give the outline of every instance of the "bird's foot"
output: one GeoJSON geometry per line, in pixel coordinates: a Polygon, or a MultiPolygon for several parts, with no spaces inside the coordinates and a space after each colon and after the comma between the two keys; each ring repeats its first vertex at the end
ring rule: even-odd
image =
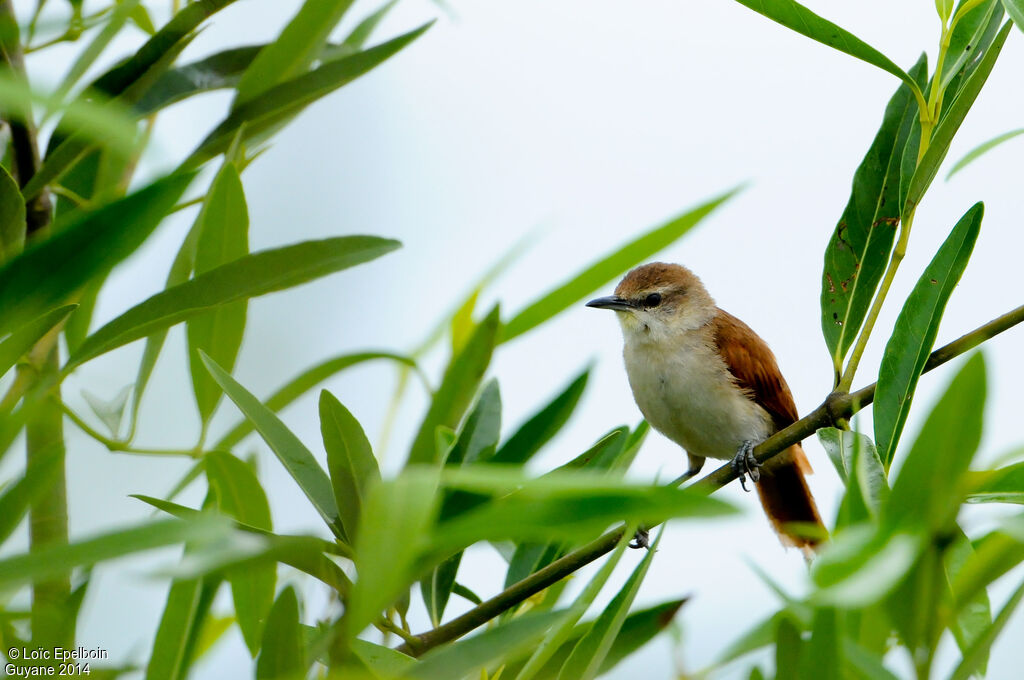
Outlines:
{"type": "Polygon", "coordinates": [[[752,482],[757,483],[760,477],[759,469],[762,465],[756,459],[753,454],[754,443],[751,441],[744,441],[731,462],[732,468],[739,478],[742,487],[745,491],[749,491],[745,484],[745,476],[749,475],[752,482]]]}
{"type": "Polygon", "coordinates": [[[650,548],[649,535],[649,531],[643,527],[638,527],[634,535],[632,540],[628,545],[630,548],[635,549],[643,548],[648,549],[650,548]]]}

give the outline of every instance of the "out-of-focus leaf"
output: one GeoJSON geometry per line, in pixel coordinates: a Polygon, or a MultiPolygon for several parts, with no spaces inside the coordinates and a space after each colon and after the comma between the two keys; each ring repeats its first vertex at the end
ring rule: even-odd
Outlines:
{"type": "Polygon", "coordinates": [[[64,455],[59,450],[48,454],[43,458],[33,463],[23,477],[5,487],[0,494],[0,546],[11,535],[36,499],[50,488],[57,472],[63,465],[64,455]]]}
{"type": "Polygon", "coordinates": [[[1024,504],[1024,462],[989,471],[968,473],[967,484],[969,491],[967,501],[971,503],[978,503],[995,502],[1024,504]]]}
{"type": "Polygon", "coordinates": [[[1020,30],[1024,31],[1024,1],[1020,0],[1002,0],[1002,3],[1007,13],[1020,30]]]}
{"type": "Polygon", "coordinates": [[[936,8],[940,18],[944,24],[949,18],[950,18],[954,4],[954,0],[935,0],[936,8]]]}
{"type": "MultiPolygon", "coordinates": [[[[268,531],[272,530],[272,519],[266,495],[255,474],[249,466],[229,453],[214,450],[205,456],[205,465],[208,479],[217,500],[217,506],[224,513],[246,524],[268,531]]],[[[273,603],[276,578],[276,567],[271,563],[228,572],[226,576],[231,585],[236,616],[246,644],[254,658],[259,648],[262,626],[273,603]]]]}
{"type": "Polygon", "coordinates": [[[877,655],[848,638],[843,641],[844,654],[850,666],[858,672],[866,680],[898,680],[900,678],[883,666],[881,655],[877,655]]]}
{"type": "Polygon", "coordinates": [[[236,109],[277,85],[306,71],[319,54],[331,32],[351,5],[353,0],[311,0],[304,3],[297,13],[285,27],[277,38],[262,49],[241,77],[236,89],[236,96],[231,108],[236,109]]]}
{"type": "Polygon", "coordinates": [[[259,402],[255,397],[205,354],[200,353],[200,357],[216,381],[244,415],[252,421],[257,430],[313,505],[330,529],[340,538],[345,536],[341,523],[330,480],[311,453],[280,419],[259,402]]]}
{"type": "Polygon", "coordinates": [[[567,387],[527,421],[500,447],[489,462],[504,464],[524,464],[561,430],[572,414],[584,391],[590,372],[589,365],[567,387]]]}
{"type": "MultiPolygon", "coordinates": [[[[900,218],[899,180],[904,149],[914,121],[918,115],[918,106],[907,84],[902,84],[888,101],[881,125],[868,151],[854,175],[850,198],[831,238],[825,253],[821,295],[822,329],[837,375],[841,372],[844,357],[856,338],[885,268],[900,218]]],[[[919,84],[927,80],[927,58],[923,55],[909,73],[919,84]]]]}
{"type": "Polygon", "coordinates": [[[969,649],[964,650],[962,660],[950,677],[950,680],[967,680],[979,671],[984,673],[989,651],[996,640],[1002,632],[1013,613],[1024,597],[1024,583],[1022,583],[1007,601],[994,620],[981,631],[969,649]]]}
{"type": "Polygon", "coordinates": [[[355,564],[358,577],[350,595],[345,615],[345,634],[348,641],[356,636],[407,589],[421,569],[417,563],[428,541],[437,514],[437,486],[436,471],[406,471],[397,478],[379,483],[371,488],[363,508],[355,548],[355,564]]]}
{"type": "Polygon", "coordinates": [[[73,304],[59,307],[48,312],[19,328],[12,333],[0,343],[0,377],[9,370],[45,335],[52,329],[63,321],[78,306],[73,304]]]}
{"type": "Polygon", "coordinates": [[[192,175],[174,175],[157,182],[125,198],[93,211],[78,213],[53,227],[53,236],[32,246],[0,267],[0,336],[37,316],[40,310],[50,309],[67,301],[78,288],[94,277],[100,276],[138,249],[178,199],[192,179],[192,175]]]}
{"type": "Polygon", "coordinates": [[[0,164],[0,264],[20,253],[24,246],[26,233],[26,212],[24,199],[16,182],[4,167],[0,164]]]}
{"type": "Polygon", "coordinates": [[[407,677],[413,680],[451,680],[482,668],[487,668],[511,661],[523,655],[537,643],[551,626],[561,619],[563,612],[541,612],[522,616],[502,625],[491,628],[478,635],[432,650],[423,656],[421,662],[407,671],[407,677]]]}
{"type": "Polygon", "coordinates": [[[380,481],[380,472],[370,444],[359,422],[329,391],[323,390],[320,395],[319,410],[322,437],[327,455],[328,467],[341,522],[347,536],[354,540],[365,494],[370,485],[380,481]]]}
{"type": "Polygon", "coordinates": [[[140,0],[124,0],[117,3],[103,23],[101,29],[87,46],[81,51],[65,74],[56,91],[57,96],[64,99],[78,81],[100,56],[110,42],[120,33],[133,11],[140,7],[140,0]]]}
{"type": "Polygon", "coordinates": [[[910,408],[917,383],[933,346],[944,309],[968,262],[981,225],[983,205],[977,202],[960,220],[937,252],[908,297],[898,318],[882,359],[873,408],[875,439],[880,457],[887,470],[891,465],[910,408]]]}
{"type": "Polygon", "coordinates": [[[42,579],[68,571],[75,567],[88,565],[155,548],[187,541],[221,541],[228,533],[228,524],[217,519],[204,517],[193,521],[163,520],[109,532],[96,537],[68,544],[49,546],[27,554],[14,555],[0,561],[0,586],[42,579]]]}
{"type": "Polygon", "coordinates": [[[121,390],[114,398],[108,401],[99,398],[87,391],[83,390],[82,395],[92,411],[104,424],[110,432],[112,437],[117,438],[121,428],[121,424],[127,403],[133,387],[129,384],[121,390]]]}
{"type": "Polygon", "coordinates": [[[659,544],[664,531],[663,526],[656,539],[620,590],[598,617],[586,634],[578,642],[563,665],[559,674],[559,680],[590,680],[598,675],[603,663],[622,627],[659,544]]]}
{"type": "Polygon", "coordinates": [[[476,392],[490,362],[500,325],[499,311],[496,306],[480,323],[459,354],[453,356],[446,370],[440,386],[435,394],[413,443],[408,460],[408,464],[429,463],[436,461],[434,436],[437,426],[456,428],[476,392]]]}
{"type": "Polygon", "coordinates": [[[803,645],[800,630],[791,616],[782,616],[778,619],[775,634],[776,645],[775,654],[776,677],[780,679],[785,678],[798,678],[800,659],[803,645]]]}
{"type": "Polygon", "coordinates": [[[69,317],[64,326],[64,335],[69,354],[76,352],[88,334],[99,295],[110,274],[91,279],[81,288],[77,298],[77,308],[69,317]]]}
{"type": "Polygon", "coordinates": [[[211,55],[198,61],[167,71],[148,89],[135,106],[136,111],[141,115],[149,115],[179,101],[197,94],[214,90],[233,87],[237,84],[241,75],[264,46],[259,44],[228,49],[211,55]]]}
{"type": "Polygon", "coordinates": [[[144,5],[139,4],[132,9],[129,15],[129,19],[141,30],[151,36],[155,35],[156,28],[148,11],[144,5]]]}
{"type": "Polygon", "coordinates": [[[951,103],[942,120],[932,134],[930,144],[918,163],[909,185],[903,208],[904,215],[915,209],[936,175],[954,137],[985,83],[999,55],[1012,25],[1007,22],[984,55],[976,70],[969,76],[956,97],[951,103]]]}
{"type": "MultiPolygon", "coordinates": [[[[374,259],[397,248],[399,242],[368,236],[346,236],[302,243],[250,254],[155,295],[124,313],[89,336],[77,353],[70,358],[65,371],[113,349],[225,304],[296,286],[322,276],[374,259]]],[[[0,305],[4,296],[0,292],[0,305]]]]}
{"type": "Polygon", "coordinates": [[[868,519],[876,515],[889,495],[889,487],[884,467],[871,440],[863,434],[831,428],[823,428],[817,432],[818,437],[847,487],[840,510],[840,528],[868,519]]]}
{"type": "Polygon", "coordinates": [[[810,640],[804,645],[800,659],[800,677],[809,680],[841,680],[844,676],[843,670],[845,666],[841,636],[837,610],[829,607],[821,607],[814,610],[810,640]]]}
{"type": "MultiPolygon", "coordinates": [[[[939,86],[946,96],[953,96],[957,93],[948,89],[951,82],[976,54],[982,53],[988,48],[983,39],[990,23],[994,20],[999,21],[1003,15],[999,0],[986,0],[960,18],[949,38],[949,45],[946,52],[939,86]]],[[[959,4],[963,6],[963,0],[959,4]]]]}
{"type": "Polygon", "coordinates": [[[273,605],[267,620],[256,668],[256,676],[257,680],[290,679],[301,677],[306,672],[306,665],[299,621],[299,607],[296,593],[292,587],[288,586],[281,591],[273,605]]]}
{"type": "Polygon", "coordinates": [[[774,642],[781,618],[790,616],[789,612],[783,610],[773,614],[766,619],[759,621],[728,645],[716,660],[716,666],[721,666],[752,652],[770,645],[774,642]]]}
{"type": "MultiPolygon", "coordinates": [[[[569,640],[576,624],[593,603],[601,591],[620,560],[637,527],[633,526],[627,528],[613,551],[570,606],[564,611],[564,615],[540,643],[516,676],[516,680],[529,680],[535,677],[551,659],[558,650],[569,640]]],[[[600,658],[599,663],[604,661],[600,658]]],[[[586,637],[585,633],[581,639],[586,637]]]]}
{"type": "Polygon", "coordinates": [[[364,74],[395,54],[421,35],[431,24],[427,24],[415,30],[356,54],[324,64],[309,72],[274,86],[233,109],[221,124],[210,133],[186,161],[185,167],[196,167],[226,149],[239,130],[244,125],[245,140],[262,132],[301,111],[307,105],[364,74]]]}
{"type": "Polygon", "coordinates": [[[954,597],[954,611],[958,611],[969,604],[992,582],[1024,561],[1024,515],[1017,515],[1003,521],[1000,527],[974,542],[974,552],[965,561],[952,585],[954,597]]]}
{"type": "Polygon", "coordinates": [[[375,673],[383,677],[402,677],[416,665],[416,660],[391,648],[376,644],[360,639],[356,639],[351,642],[352,652],[368,667],[375,673]]]}
{"type": "Polygon", "coordinates": [[[636,238],[588,267],[526,307],[506,323],[502,336],[502,342],[508,341],[540,325],[612,280],[630,268],[642,262],[679,239],[716,208],[739,192],[737,188],[716,197],[684,213],[636,238]]]}
{"type": "MultiPolygon", "coordinates": [[[[398,0],[391,0],[363,19],[349,34],[338,47],[339,51],[343,50],[356,51],[362,48],[378,25],[396,4],[398,0]]],[[[327,60],[339,56],[332,52],[332,46],[328,44],[323,58],[327,60]]]]}
{"type": "Polygon", "coordinates": [[[985,363],[982,354],[976,353],[964,364],[928,417],[901,469],[883,513],[891,525],[915,529],[919,527],[939,532],[953,522],[966,492],[964,476],[981,440],[986,389],[985,363]]]}
{"type": "MultiPolygon", "coordinates": [[[[406,356],[383,351],[370,351],[336,356],[316,364],[301,373],[274,392],[263,404],[270,410],[276,413],[286,407],[322,381],[350,367],[369,361],[380,359],[387,359],[411,368],[417,368],[415,361],[406,356]]],[[[230,449],[240,442],[246,435],[253,431],[253,424],[247,419],[239,422],[220,439],[212,448],[217,449],[230,449]]]]}
{"type": "Polygon", "coordinates": [[[836,535],[815,561],[811,577],[819,589],[810,597],[815,604],[848,608],[861,608],[878,601],[897,586],[915,563],[922,549],[922,537],[901,533],[884,533],[867,526],[850,528],[836,535]]]}
{"type": "MultiPolygon", "coordinates": [[[[962,607],[948,625],[963,655],[967,654],[992,625],[991,606],[987,592],[983,590],[974,598],[962,607]]],[[[958,526],[951,544],[945,551],[943,564],[945,575],[944,591],[948,593],[949,585],[955,582],[964,565],[974,553],[970,540],[958,526]]],[[[982,673],[987,669],[987,651],[979,651],[977,662],[982,673]]]]}
{"type": "Polygon", "coordinates": [[[947,176],[947,180],[972,162],[992,149],[1011,139],[1024,134],[1024,128],[1020,128],[1002,134],[995,137],[974,148],[966,154],[952,167],[947,176]]]}
{"type": "Polygon", "coordinates": [[[893,75],[916,88],[914,80],[887,57],[849,32],[817,15],[802,5],[792,0],[736,0],[741,4],[800,34],[873,65],[893,75]]]}
{"type": "MultiPolygon", "coordinates": [[[[214,180],[206,196],[197,220],[199,232],[194,267],[196,277],[247,255],[249,218],[243,187],[234,162],[226,161],[214,180]]],[[[230,374],[233,370],[243,338],[247,312],[247,299],[222,305],[187,321],[188,356],[193,388],[201,420],[205,427],[214,412],[221,397],[221,390],[199,361],[199,351],[206,353],[230,374]]]]}
{"type": "Polygon", "coordinates": [[[191,658],[192,641],[196,639],[212,599],[209,590],[220,583],[215,579],[206,580],[198,578],[174,581],[171,585],[146,670],[146,680],[182,680],[186,677],[191,658]]]}

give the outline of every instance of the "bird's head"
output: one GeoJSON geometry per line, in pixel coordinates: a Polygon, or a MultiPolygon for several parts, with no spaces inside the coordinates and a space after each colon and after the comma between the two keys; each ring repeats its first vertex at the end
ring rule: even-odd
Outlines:
{"type": "Polygon", "coordinates": [[[709,322],[715,315],[715,304],[698,277],[685,267],[675,264],[656,262],[638,267],[629,272],[616,287],[614,295],[588,301],[587,306],[602,309],[615,310],[627,340],[650,341],[656,342],[679,333],[699,328],[709,322]]]}

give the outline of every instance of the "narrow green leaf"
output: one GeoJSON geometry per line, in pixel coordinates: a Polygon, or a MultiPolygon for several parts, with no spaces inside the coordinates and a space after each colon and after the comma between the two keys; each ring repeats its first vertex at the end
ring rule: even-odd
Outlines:
{"type": "Polygon", "coordinates": [[[504,343],[542,324],[634,266],[641,263],[678,240],[716,208],[741,191],[737,188],[716,197],[647,232],[594,263],[522,310],[506,323],[502,337],[504,343]]]}
{"type": "Polygon", "coordinates": [[[104,424],[115,439],[119,437],[120,430],[125,408],[132,390],[132,385],[125,386],[112,400],[104,400],[83,389],[82,395],[92,411],[104,424]]]}
{"type": "Polygon", "coordinates": [[[1022,583],[1007,601],[996,617],[980,634],[968,650],[964,650],[962,660],[950,677],[950,680],[968,680],[978,671],[985,673],[984,664],[988,657],[989,650],[999,637],[1013,613],[1024,597],[1024,583],[1022,583]]]}
{"type": "Polygon", "coordinates": [[[370,669],[382,677],[402,677],[416,665],[416,660],[391,648],[376,644],[360,639],[352,640],[351,648],[354,654],[370,669]]]}
{"type": "Polygon", "coordinates": [[[64,320],[78,307],[74,304],[56,308],[40,316],[36,319],[19,328],[0,343],[0,377],[9,370],[45,335],[64,320]]]}
{"type": "Polygon", "coordinates": [[[804,646],[799,660],[800,678],[808,680],[841,680],[844,676],[843,670],[846,665],[840,638],[839,612],[835,608],[821,607],[814,610],[810,639],[804,646]]]}
{"type": "Polygon", "coordinates": [[[180,680],[186,676],[189,663],[189,641],[197,627],[202,613],[203,579],[175,580],[171,585],[146,670],[146,680],[180,680]]]}
{"type": "MultiPolygon", "coordinates": [[[[267,408],[276,414],[321,382],[350,367],[372,360],[386,359],[417,370],[418,368],[414,360],[406,356],[382,351],[370,351],[336,356],[315,364],[301,373],[274,392],[264,403],[267,408]]],[[[250,420],[242,420],[224,435],[212,448],[217,449],[231,449],[247,435],[254,430],[250,420]]]]}
{"type": "MultiPolygon", "coordinates": [[[[822,329],[837,375],[841,372],[844,357],[856,338],[875,292],[884,272],[900,219],[899,181],[904,150],[914,122],[918,115],[918,107],[908,85],[902,84],[888,101],[881,125],[868,151],[854,175],[850,198],[828,244],[825,254],[821,293],[822,329]]],[[[921,84],[927,80],[927,59],[923,55],[909,73],[921,84]]]]}
{"type": "Polygon", "coordinates": [[[499,311],[496,306],[480,323],[459,354],[452,357],[415,438],[408,459],[409,464],[436,462],[434,435],[438,426],[453,428],[457,427],[477,390],[490,362],[500,326],[499,311]]]}
{"type": "Polygon", "coordinates": [[[817,432],[818,437],[847,487],[840,509],[841,522],[836,526],[839,528],[858,523],[876,516],[889,494],[889,487],[884,467],[871,440],[863,434],[831,428],[823,428],[817,432]]]}
{"type": "MultiPolygon", "coordinates": [[[[949,86],[967,67],[976,56],[985,52],[989,46],[983,39],[992,21],[1001,22],[1003,12],[999,0],[984,0],[981,4],[969,11],[959,19],[949,39],[949,45],[946,52],[939,86],[946,97],[954,97],[958,92],[949,86]]],[[[966,0],[961,0],[960,7],[966,0]]]]}
{"type": "MultiPolygon", "coordinates": [[[[384,18],[397,3],[397,0],[391,0],[384,4],[378,9],[366,17],[352,30],[339,47],[343,49],[354,51],[361,49],[377,27],[384,18]]],[[[332,58],[334,54],[325,54],[326,59],[332,58]]],[[[327,46],[329,51],[331,46],[327,46]]]]}
{"type": "Polygon", "coordinates": [[[953,0],[935,0],[936,9],[941,20],[945,24],[950,17],[952,12],[954,3],[953,0]]]}
{"type": "Polygon", "coordinates": [[[521,426],[498,450],[490,462],[502,464],[524,464],[561,430],[574,411],[585,389],[590,372],[589,365],[560,393],[521,426]]]}
{"type": "Polygon", "coordinates": [[[298,485],[331,530],[340,538],[344,536],[330,480],[311,453],[287,427],[255,397],[205,354],[200,353],[201,359],[219,385],[245,416],[249,419],[298,485]]]}
{"type": "Polygon", "coordinates": [[[309,104],[363,75],[404,48],[429,28],[429,23],[415,30],[351,56],[327,63],[309,72],[278,84],[232,110],[224,121],[208,135],[185,163],[185,167],[195,167],[225,150],[243,125],[246,140],[293,116],[309,104]]]}
{"type": "Polygon", "coordinates": [[[1011,27],[1011,23],[1007,22],[1000,31],[993,43],[985,53],[977,68],[965,82],[959,93],[949,106],[944,117],[932,134],[930,144],[918,163],[909,185],[903,208],[904,215],[915,209],[937,173],[939,168],[947,153],[952,140],[983,87],[1001,51],[1011,27]]]}
{"type": "Polygon", "coordinates": [[[63,99],[67,96],[78,81],[99,57],[113,39],[120,33],[133,11],[139,7],[140,0],[124,0],[116,4],[109,16],[104,21],[101,29],[87,46],[78,55],[56,89],[57,96],[63,99]]]}
{"type": "Polygon", "coordinates": [[[906,459],[895,482],[884,513],[891,524],[911,528],[921,527],[936,531],[944,530],[955,518],[966,490],[964,476],[981,440],[986,389],[984,356],[978,353],[971,357],[955,377],[928,417],[906,459]]]}
{"type": "Polygon", "coordinates": [[[234,87],[245,70],[265,46],[260,44],[228,49],[211,55],[205,58],[165,72],[145,93],[135,105],[135,110],[142,116],[150,115],[186,98],[209,91],[234,87]]]}
{"type": "MultiPolygon", "coordinates": [[[[249,250],[248,239],[249,218],[243,187],[235,164],[227,160],[214,180],[207,194],[197,220],[199,232],[193,271],[197,277],[247,255],[249,250]]],[[[199,352],[203,351],[229,372],[233,371],[243,338],[247,312],[247,300],[243,300],[219,306],[208,312],[187,320],[188,357],[193,389],[202,423],[205,427],[214,412],[221,397],[221,391],[199,360],[199,352]]]]}
{"type": "Polygon", "coordinates": [[[341,522],[347,536],[354,539],[364,498],[370,485],[380,481],[380,472],[370,444],[361,426],[354,416],[328,390],[322,390],[320,394],[319,411],[322,437],[327,455],[328,467],[341,522]]]}
{"type": "Polygon", "coordinates": [[[256,669],[257,680],[290,679],[300,677],[306,672],[306,664],[299,621],[299,608],[296,592],[290,585],[282,590],[270,611],[265,630],[256,669]]]}
{"type": "MultiPolygon", "coordinates": [[[[214,450],[206,455],[205,464],[208,480],[217,500],[217,507],[224,513],[248,525],[268,531],[273,529],[269,505],[264,491],[251,467],[229,453],[214,450]]],[[[276,579],[276,565],[268,564],[230,571],[225,575],[231,585],[236,617],[244,639],[253,657],[259,649],[262,627],[273,603],[276,579]]]]}
{"type": "Polygon", "coordinates": [[[599,616],[590,629],[579,641],[563,665],[559,675],[559,680],[589,680],[596,677],[614,641],[622,627],[642,582],[647,572],[664,532],[663,526],[656,539],[620,590],[599,616]]]}
{"type": "MultiPolygon", "coordinates": [[[[77,353],[70,358],[64,370],[69,370],[99,355],[222,305],[296,286],[320,277],[376,258],[398,248],[398,242],[369,236],[348,236],[308,242],[250,254],[155,295],[124,313],[89,336],[77,353]]],[[[4,295],[0,292],[0,310],[4,295]]]]}
{"type": "Polygon", "coordinates": [[[981,144],[970,151],[966,154],[952,167],[947,176],[947,180],[975,160],[997,146],[1016,137],[1024,134],[1024,127],[1001,134],[981,144]]]}
{"type": "Polygon", "coordinates": [[[887,57],[849,32],[831,22],[824,19],[793,0],[736,0],[741,4],[800,34],[873,65],[901,79],[913,89],[918,89],[914,80],[887,57]]]}
{"type": "Polygon", "coordinates": [[[923,548],[922,536],[883,532],[865,524],[837,534],[816,559],[810,575],[819,589],[811,595],[812,602],[817,605],[847,608],[861,608],[877,602],[891,592],[903,579],[916,562],[923,548]]]}
{"type": "Polygon", "coordinates": [[[355,545],[355,564],[358,577],[353,587],[345,614],[345,630],[348,641],[356,636],[409,588],[421,567],[417,563],[426,545],[437,514],[437,486],[436,473],[424,470],[406,472],[397,478],[374,485],[366,498],[355,545]]]}
{"type": "Polygon", "coordinates": [[[307,0],[283,30],[276,40],[264,47],[243,75],[237,87],[237,92],[232,108],[236,109],[275,86],[306,71],[321,51],[329,35],[351,5],[353,0],[307,0]]]}
{"type": "Polygon", "coordinates": [[[1024,561],[1024,515],[1018,514],[1002,521],[996,530],[973,542],[974,552],[967,558],[952,585],[952,590],[955,598],[953,610],[958,611],[969,604],[994,581],[1024,561]]]}
{"type": "Polygon", "coordinates": [[[776,643],[775,655],[776,677],[780,679],[785,678],[799,678],[799,666],[802,653],[803,643],[800,630],[791,616],[782,616],[778,618],[775,636],[776,643]]]}
{"type": "MultiPolygon", "coordinates": [[[[951,620],[948,625],[962,654],[966,656],[992,625],[991,605],[987,592],[982,590],[975,598],[965,603],[951,620]]],[[[947,600],[955,599],[951,591],[951,586],[957,579],[964,566],[975,553],[970,540],[958,525],[953,541],[946,550],[943,559],[945,578],[943,590],[947,600]]],[[[988,658],[987,650],[977,650],[977,664],[983,674],[986,670],[988,658]]]]}
{"type": "Polygon", "coordinates": [[[968,502],[973,503],[980,503],[995,502],[1024,504],[1024,461],[1005,467],[993,470],[981,472],[969,472],[967,478],[967,485],[969,489],[968,502]]]}
{"type": "Polygon", "coordinates": [[[882,359],[873,408],[875,439],[880,457],[887,469],[891,466],[897,445],[910,408],[918,380],[933,346],[944,309],[967,264],[979,232],[983,214],[983,204],[977,202],[957,223],[926,269],[908,297],[898,318],[882,359]]]}
{"type": "Polygon", "coordinates": [[[50,309],[68,300],[75,291],[89,280],[102,275],[137,250],[179,198],[192,179],[192,175],[174,175],[157,182],[127,197],[93,211],[76,213],[53,227],[53,236],[32,246],[0,267],[0,336],[36,317],[40,310],[50,309]]]}
{"type": "Polygon", "coordinates": [[[26,554],[19,554],[0,560],[0,586],[42,579],[65,572],[75,567],[88,565],[155,548],[190,541],[220,541],[226,536],[228,527],[223,521],[205,517],[195,521],[165,520],[152,522],[129,528],[112,531],[90,539],[68,544],[51,546],[26,554]]]}
{"type": "Polygon", "coordinates": [[[562,612],[543,612],[534,614],[527,614],[502,625],[491,628],[478,635],[432,650],[423,656],[421,662],[407,671],[407,677],[413,680],[449,680],[462,677],[481,668],[491,668],[518,658],[527,652],[540,640],[547,630],[564,616],[562,612]]]}
{"type": "Polygon", "coordinates": [[[1020,0],[1002,0],[1002,3],[1007,13],[1013,20],[1013,21],[1021,31],[1024,31],[1024,1],[1020,0]]]}
{"type": "Polygon", "coordinates": [[[17,183],[4,167],[0,164],[0,264],[20,253],[24,246],[26,234],[26,215],[25,202],[17,183]]]}

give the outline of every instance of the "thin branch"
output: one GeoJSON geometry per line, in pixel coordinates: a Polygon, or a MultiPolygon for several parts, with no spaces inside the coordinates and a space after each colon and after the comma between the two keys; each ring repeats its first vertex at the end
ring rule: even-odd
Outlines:
{"type": "MultiPolygon", "coordinates": [[[[464,635],[613,550],[622,536],[623,528],[619,527],[607,533],[534,573],[460,616],[434,629],[415,636],[415,650],[407,642],[396,649],[406,654],[417,655],[464,635]]],[[[819,406],[805,417],[771,436],[753,449],[757,460],[764,462],[813,434],[819,429],[848,418],[873,401],[876,383],[852,393],[833,393],[819,406]]],[[[1024,305],[984,325],[931,353],[923,371],[929,371],[972,349],[986,340],[1024,321],[1024,305]]],[[[692,486],[710,495],[737,477],[730,464],[725,464],[692,486]]]]}

